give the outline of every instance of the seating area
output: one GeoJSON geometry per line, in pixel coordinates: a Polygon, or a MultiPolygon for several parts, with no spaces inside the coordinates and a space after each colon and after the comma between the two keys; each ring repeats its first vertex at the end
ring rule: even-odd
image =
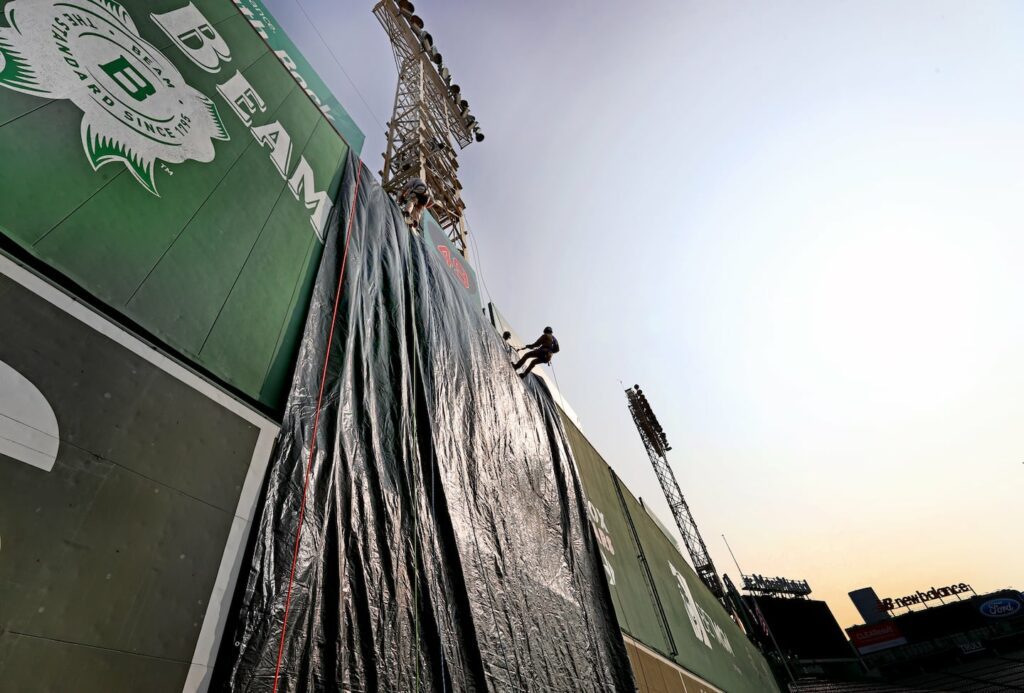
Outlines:
{"type": "Polygon", "coordinates": [[[803,679],[789,685],[789,693],[907,693],[918,692],[941,693],[1005,693],[1013,691],[1024,691],[1024,652],[1013,656],[995,656],[972,662],[958,664],[937,672],[926,673],[904,678],[898,683],[843,682],[803,679]]]}
{"type": "Polygon", "coordinates": [[[979,661],[961,664],[939,672],[924,674],[906,679],[905,683],[915,689],[954,691],[965,693],[1003,693],[1009,691],[1024,691],[1024,658],[1004,657],[989,657],[979,661]]]}

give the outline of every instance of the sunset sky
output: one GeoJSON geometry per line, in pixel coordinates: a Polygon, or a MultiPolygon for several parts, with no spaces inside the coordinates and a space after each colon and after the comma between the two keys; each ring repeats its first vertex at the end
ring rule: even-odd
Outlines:
{"type": "MultiPolygon", "coordinates": [[[[460,173],[475,241],[471,257],[489,296],[524,335],[552,324],[561,343],[554,374],[590,438],[623,479],[671,526],[672,520],[628,414],[620,384],[641,383],[674,448],[669,457],[720,572],[737,573],[720,536],[726,534],[746,572],[806,579],[846,627],[859,621],[846,592],[871,585],[885,598],[965,581],[981,591],[1024,586],[1020,528],[1024,523],[1024,210],[1024,2],[823,1],[783,2],[413,0],[488,138],[462,153],[460,173]]],[[[368,137],[362,154],[373,172],[379,169],[397,76],[387,40],[365,1],[265,0],[368,137]]]]}

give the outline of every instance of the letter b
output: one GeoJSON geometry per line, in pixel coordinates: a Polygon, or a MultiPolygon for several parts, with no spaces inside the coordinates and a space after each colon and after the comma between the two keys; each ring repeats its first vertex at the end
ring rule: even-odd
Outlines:
{"type": "Polygon", "coordinates": [[[123,55],[116,59],[99,67],[123,90],[136,101],[141,102],[157,92],[154,87],[123,55]]]}
{"type": "Polygon", "coordinates": [[[150,14],[151,18],[167,35],[182,52],[201,68],[212,73],[218,72],[222,61],[231,61],[230,48],[220,35],[215,31],[205,17],[193,4],[162,14],[150,14]]]}

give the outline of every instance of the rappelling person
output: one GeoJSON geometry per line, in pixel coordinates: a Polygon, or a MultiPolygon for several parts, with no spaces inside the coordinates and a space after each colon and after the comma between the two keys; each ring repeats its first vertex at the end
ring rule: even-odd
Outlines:
{"type": "Polygon", "coordinates": [[[549,326],[544,328],[543,334],[533,343],[523,347],[517,350],[531,349],[513,366],[517,371],[530,359],[534,359],[523,373],[518,374],[524,379],[534,367],[540,363],[547,364],[551,362],[552,356],[560,350],[558,340],[554,337],[552,328],[549,326]]]}
{"type": "Polygon", "coordinates": [[[398,197],[398,202],[402,210],[405,222],[415,231],[422,231],[421,219],[424,211],[431,208],[434,204],[429,188],[421,178],[412,178],[405,183],[398,197]]]}

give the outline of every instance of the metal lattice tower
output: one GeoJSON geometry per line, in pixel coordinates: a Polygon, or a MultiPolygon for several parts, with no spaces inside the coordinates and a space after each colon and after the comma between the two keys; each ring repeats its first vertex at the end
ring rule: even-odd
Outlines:
{"type": "Polygon", "coordinates": [[[666,435],[639,386],[626,390],[628,407],[648,454],[650,460],[697,574],[712,593],[721,600],[724,596],[723,586],[694,519],[666,457],[667,451],[671,450],[666,435]]]}
{"type": "Polygon", "coordinates": [[[467,255],[467,232],[464,216],[465,205],[461,197],[462,186],[457,177],[458,164],[455,144],[461,150],[474,141],[482,141],[484,137],[457,84],[451,83],[451,76],[434,44],[431,35],[424,30],[422,19],[414,14],[414,6],[406,0],[381,0],[374,8],[373,12],[389,36],[399,74],[393,113],[388,125],[388,138],[381,178],[384,189],[396,196],[409,179],[420,178],[428,185],[435,201],[431,212],[463,257],[467,255]]]}

